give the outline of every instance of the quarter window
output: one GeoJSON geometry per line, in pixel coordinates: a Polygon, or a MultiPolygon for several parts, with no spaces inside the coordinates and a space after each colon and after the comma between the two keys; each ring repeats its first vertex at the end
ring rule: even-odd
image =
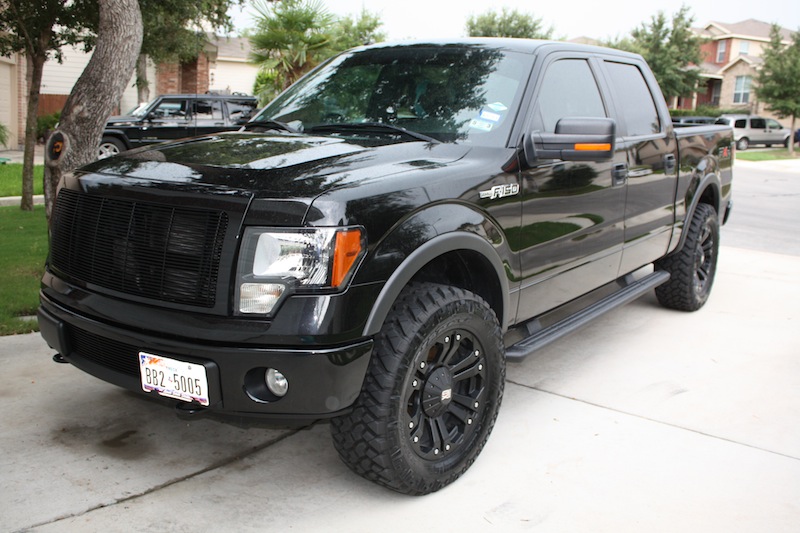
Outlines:
{"type": "Polygon", "coordinates": [[[618,108],[625,123],[627,135],[631,136],[646,135],[660,132],[661,127],[657,109],[649,88],[639,68],[634,65],[610,62],[606,62],[614,91],[615,97],[619,102],[618,108]]]}
{"type": "Polygon", "coordinates": [[[537,119],[545,132],[555,132],[556,125],[560,119],[568,117],[603,117],[607,116],[597,84],[590,68],[586,60],[576,59],[568,59],[555,62],[547,68],[537,102],[537,119]]]}

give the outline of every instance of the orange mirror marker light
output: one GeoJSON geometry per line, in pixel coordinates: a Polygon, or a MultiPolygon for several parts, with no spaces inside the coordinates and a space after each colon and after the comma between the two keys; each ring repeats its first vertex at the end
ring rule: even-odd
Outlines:
{"type": "Polygon", "coordinates": [[[344,281],[353,266],[361,251],[362,242],[360,229],[351,229],[337,233],[334,253],[331,284],[332,287],[339,287],[344,281]]]}
{"type": "Polygon", "coordinates": [[[574,150],[579,151],[611,151],[611,143],[583,143],[574,145],[574,150]]]}

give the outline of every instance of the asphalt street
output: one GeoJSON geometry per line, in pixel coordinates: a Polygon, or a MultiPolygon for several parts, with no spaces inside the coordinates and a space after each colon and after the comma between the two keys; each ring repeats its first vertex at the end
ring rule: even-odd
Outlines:
{"type": "Polygon", "coordinates": [[[5,404],[0,416],[0,531],[273,531],[405,532],[409,531],[666,532],[797,532],[800,521],[800,265],[800,164],[741,164],[736,167],[733,218],[723,229],[719,268],[712,298],[700,312],[688,314],[662,309],[651,294],[609,314],[574,335],[554,343],[523,362],[509,365],[506,393],[494,433],[474,466],[455,484],[429,496],[413,498],[389,492],[353,475],[337,458],[324,423],[304,430],[244,429],[213,420],[181,421],[170,410],[51,360],[52,352],[37,334],[0,338],[0,396],[5,404]]]}

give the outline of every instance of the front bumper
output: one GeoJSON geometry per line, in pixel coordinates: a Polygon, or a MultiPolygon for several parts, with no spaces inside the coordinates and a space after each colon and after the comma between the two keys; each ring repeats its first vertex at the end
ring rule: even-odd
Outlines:
{"type": "Polygon", "coordinates": [[[164,338],[158,335],[106,324],[75,313],[42,295],[38,314],[41,334],[48,344],[76,367],[103,380],[145,395],[149,394],[142,389],[138,365],[138,353],[142,351],[203,365],[208,379],[210,405],[206,409],[219,414],[239,416],[255,416],[288,423],[333,417],[347,411],[359,394],[372,350],[372,339],[367,339],[341,346],[292,348],[212,345],[164,338]],[[266,399],[262,393],[264,372],[269,368],[275,368],[285,375],[290,385],[287,394],[279,399],[266,399]]]}

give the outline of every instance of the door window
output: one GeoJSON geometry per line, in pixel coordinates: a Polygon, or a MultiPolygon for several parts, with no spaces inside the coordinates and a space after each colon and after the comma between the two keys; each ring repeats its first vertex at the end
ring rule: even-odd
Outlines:
{"type": "Polygon", "coordinates": [[[222,104],[221,100],[207,100],[199,99],[194,101],[194,115],[199,124],[203,121],[212,121],[219,122],[223,121],[222,104]]]}
{"type": "Polygon", "coordinates": [[[150,114],[151,118],[159,120],[184,120],[188,118],[189,113],[187,101],[183,99],[163,99],[150,114]]]}
{"type": "Polygon", "coordinates": [[[549,66],[545,74],[537,102],[536,112],[539,125],[544,132],[555,132],[557,122],[562,118],[571,117],[607,117],[606,111],[595,79],[587,61],[580,59],[558,60],[549,66]]]}

